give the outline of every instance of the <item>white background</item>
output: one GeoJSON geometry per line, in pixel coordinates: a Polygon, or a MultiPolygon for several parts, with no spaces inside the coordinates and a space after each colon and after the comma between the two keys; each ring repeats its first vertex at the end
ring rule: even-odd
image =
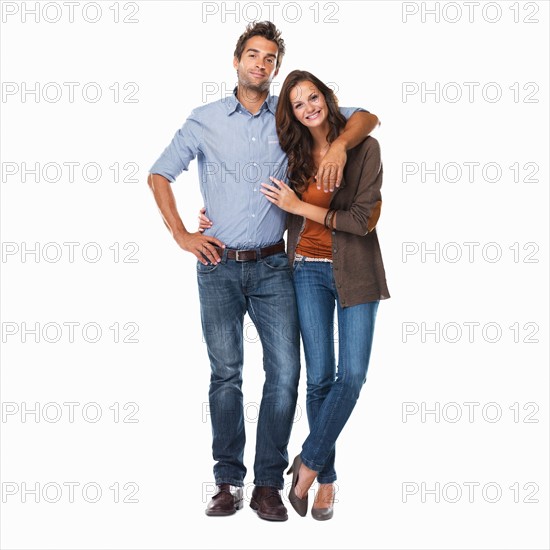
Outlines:
{"type": "MultiPolygon", "coordinates": [[[[439,22],[422,10],[436,8],[436,2],[119,2],[119,23],[115,23],[114,1],[78,3],[69,22],[69,7],[41,1],[39,15],[23,15],[36,2],[3,2],[1,77],[2,81],[2,549],[346,548],[548,548],[548,2],[439,3],[439,22]],[[206,518],[204,508],[212,492],[211,435],[206,403],[210,370],[200,328],[194,257],[179,250],[164,227],[145,180],[149,168],[193,108],[229,92],[236,81],[231,59],[237,38],[257,12],[262,20],[270,16],[282,31],[288,50],[276,80],[275,94],[287,73],[296,68],[308,70],[337,87],[340,104],[364,107],[377,114],[383,125],[373,135],[382,143],[384,209],[378,228],[392,298],[380,305],[369,376],[359,402],[337,445],[338,492],[334,520],[325,523],[299,517],[290,509],[287,523],[268,523],[257,518],[247,505],[232,518],[206,518]],[[22,181],[23,164],[78,162],[72,183],[67,168],[57,180],[54,170],[22,181]],[[404,165],[432,168],[455,162],[463,171],[457,182],[453,163],[440,173],[402,177],[404,165]],[[85,163],[97,163],[103,171],[97,183],[81,172],[85,163]],[[66,82],[76,82],[74,101],[70,101],[66,82]],[[478,163],[471,182],[464,163],[478,163]],[[95,103],[88,101],[99,85],[103,97],[95,103]],[[39,83],[39,97],[21,92],[39,83]],[[120,162],[120,182],[109,167],[120,162]],[[72,342],[66,322],[77,323],[72,342]],[[121,93],[117,103],[111,88],[117,82],[121,93]],[[66,402],[76,402],[73,423],[66,402]],[[73,259],[64,243],[77,243],[73,259]],[[519,182],[509,167],[519,162],[519,182]],[[119,343],[115,343],[114,323],[120,323],[119,343]],[[110,487],[120,483],[120,503],[110,487]],[[38,245],[38,256],[22,252],[38,245]],[[73,499],[66,483],[77,483],[73,499]],[[39,333],[22,335],[38,323],[39,333]],[[38,416],[21,412],[38,406],[38,416]],[[421,89],[440,90],[422,97],[421,89]],[[421,410],[439,408],[439,416],[421,410]]],[[[263,381],[260,346],[253,326],[246,327],[244,398],[247,405],[246,482],[250,485],[254,452],[257,406],[263,381]]],[[[194,228],[201,203],[195,164],[173,186],[184,223],[194,228]]],[[[288,454],[297,454],[306,435],[304,373],[300,385],[299,407],[288,454]]]]}

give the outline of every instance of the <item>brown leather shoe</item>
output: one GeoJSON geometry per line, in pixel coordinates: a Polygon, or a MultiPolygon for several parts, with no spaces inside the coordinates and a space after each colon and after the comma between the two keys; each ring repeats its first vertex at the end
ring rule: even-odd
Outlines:
{"type": "Polygon", "coordinates": [[[275,521],[286,521],[288,518],[287,510],[282,501],[279,490],[275,487],[261,486],[255,486],[253,491],[250,505],[252,509],[256,511],[258,516],[264,520],[275,521]]]}
{"type": "Polygon", "coordinates": [[[218,486],[218,491],[209,502],[205,511],[206,515],[211,516],[226,516],[235,514],[237,510],[243,509],[243,489],[240,487],[234,487],[232,492],[230,484],[222,484],[218,486]]]}

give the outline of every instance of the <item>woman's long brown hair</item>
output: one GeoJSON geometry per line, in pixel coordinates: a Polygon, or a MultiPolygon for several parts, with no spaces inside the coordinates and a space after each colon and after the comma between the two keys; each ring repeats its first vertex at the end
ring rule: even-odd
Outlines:
{"type": "Polygon", "coordinates": [[[281,149],[286,153],[288,160],[287,178],[291,187],[297,192],[301,194],[307,189],[310,179],[315,173],[316,168],[313,161],[312,152],[313,140],[309,129],[296,119],[290,100],[290,92],[300,82],[311,81],[324,96],[328,109],[329,132],[326,139],[330,144],[337,138],[346,123],[346,119],[339,111],[337,98],[332,89],[308,71],[294,70],[285,78],[279,98],[276,113],[276,127],[281,149]]]}

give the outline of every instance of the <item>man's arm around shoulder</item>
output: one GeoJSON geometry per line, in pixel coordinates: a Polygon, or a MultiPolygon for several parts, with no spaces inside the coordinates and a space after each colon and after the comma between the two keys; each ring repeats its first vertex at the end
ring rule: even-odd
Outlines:
{"type": "Polygon", "coordinates": [[[332,144],[320,164],[316,177],[319,186],[323,187],[325,191],[332,191],[340,185],[343,176],[343,172],[347,158],[347,151],[353,148],[364,140],[380,123],[378,117],[374,114],[363,111],[356,111],[349,118],[343,131],[340,135],[332,144]]]}

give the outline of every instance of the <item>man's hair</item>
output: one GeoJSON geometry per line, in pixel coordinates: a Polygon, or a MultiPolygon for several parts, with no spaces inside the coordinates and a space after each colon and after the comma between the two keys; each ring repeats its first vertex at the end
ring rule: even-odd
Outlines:
{"type": "Polygon", "coordinates": [[[244,33],[239,37],[235,49],[234,56],[240,61],[247,40],[255,36],[260,36],[277,44],[278,52],[276,65],[276,69],[279,69],[285,52],[285,43],[281,36],[281,33],[271,21],[264,21],[262,22],[257,22],[249,23],[244,33]]]}

